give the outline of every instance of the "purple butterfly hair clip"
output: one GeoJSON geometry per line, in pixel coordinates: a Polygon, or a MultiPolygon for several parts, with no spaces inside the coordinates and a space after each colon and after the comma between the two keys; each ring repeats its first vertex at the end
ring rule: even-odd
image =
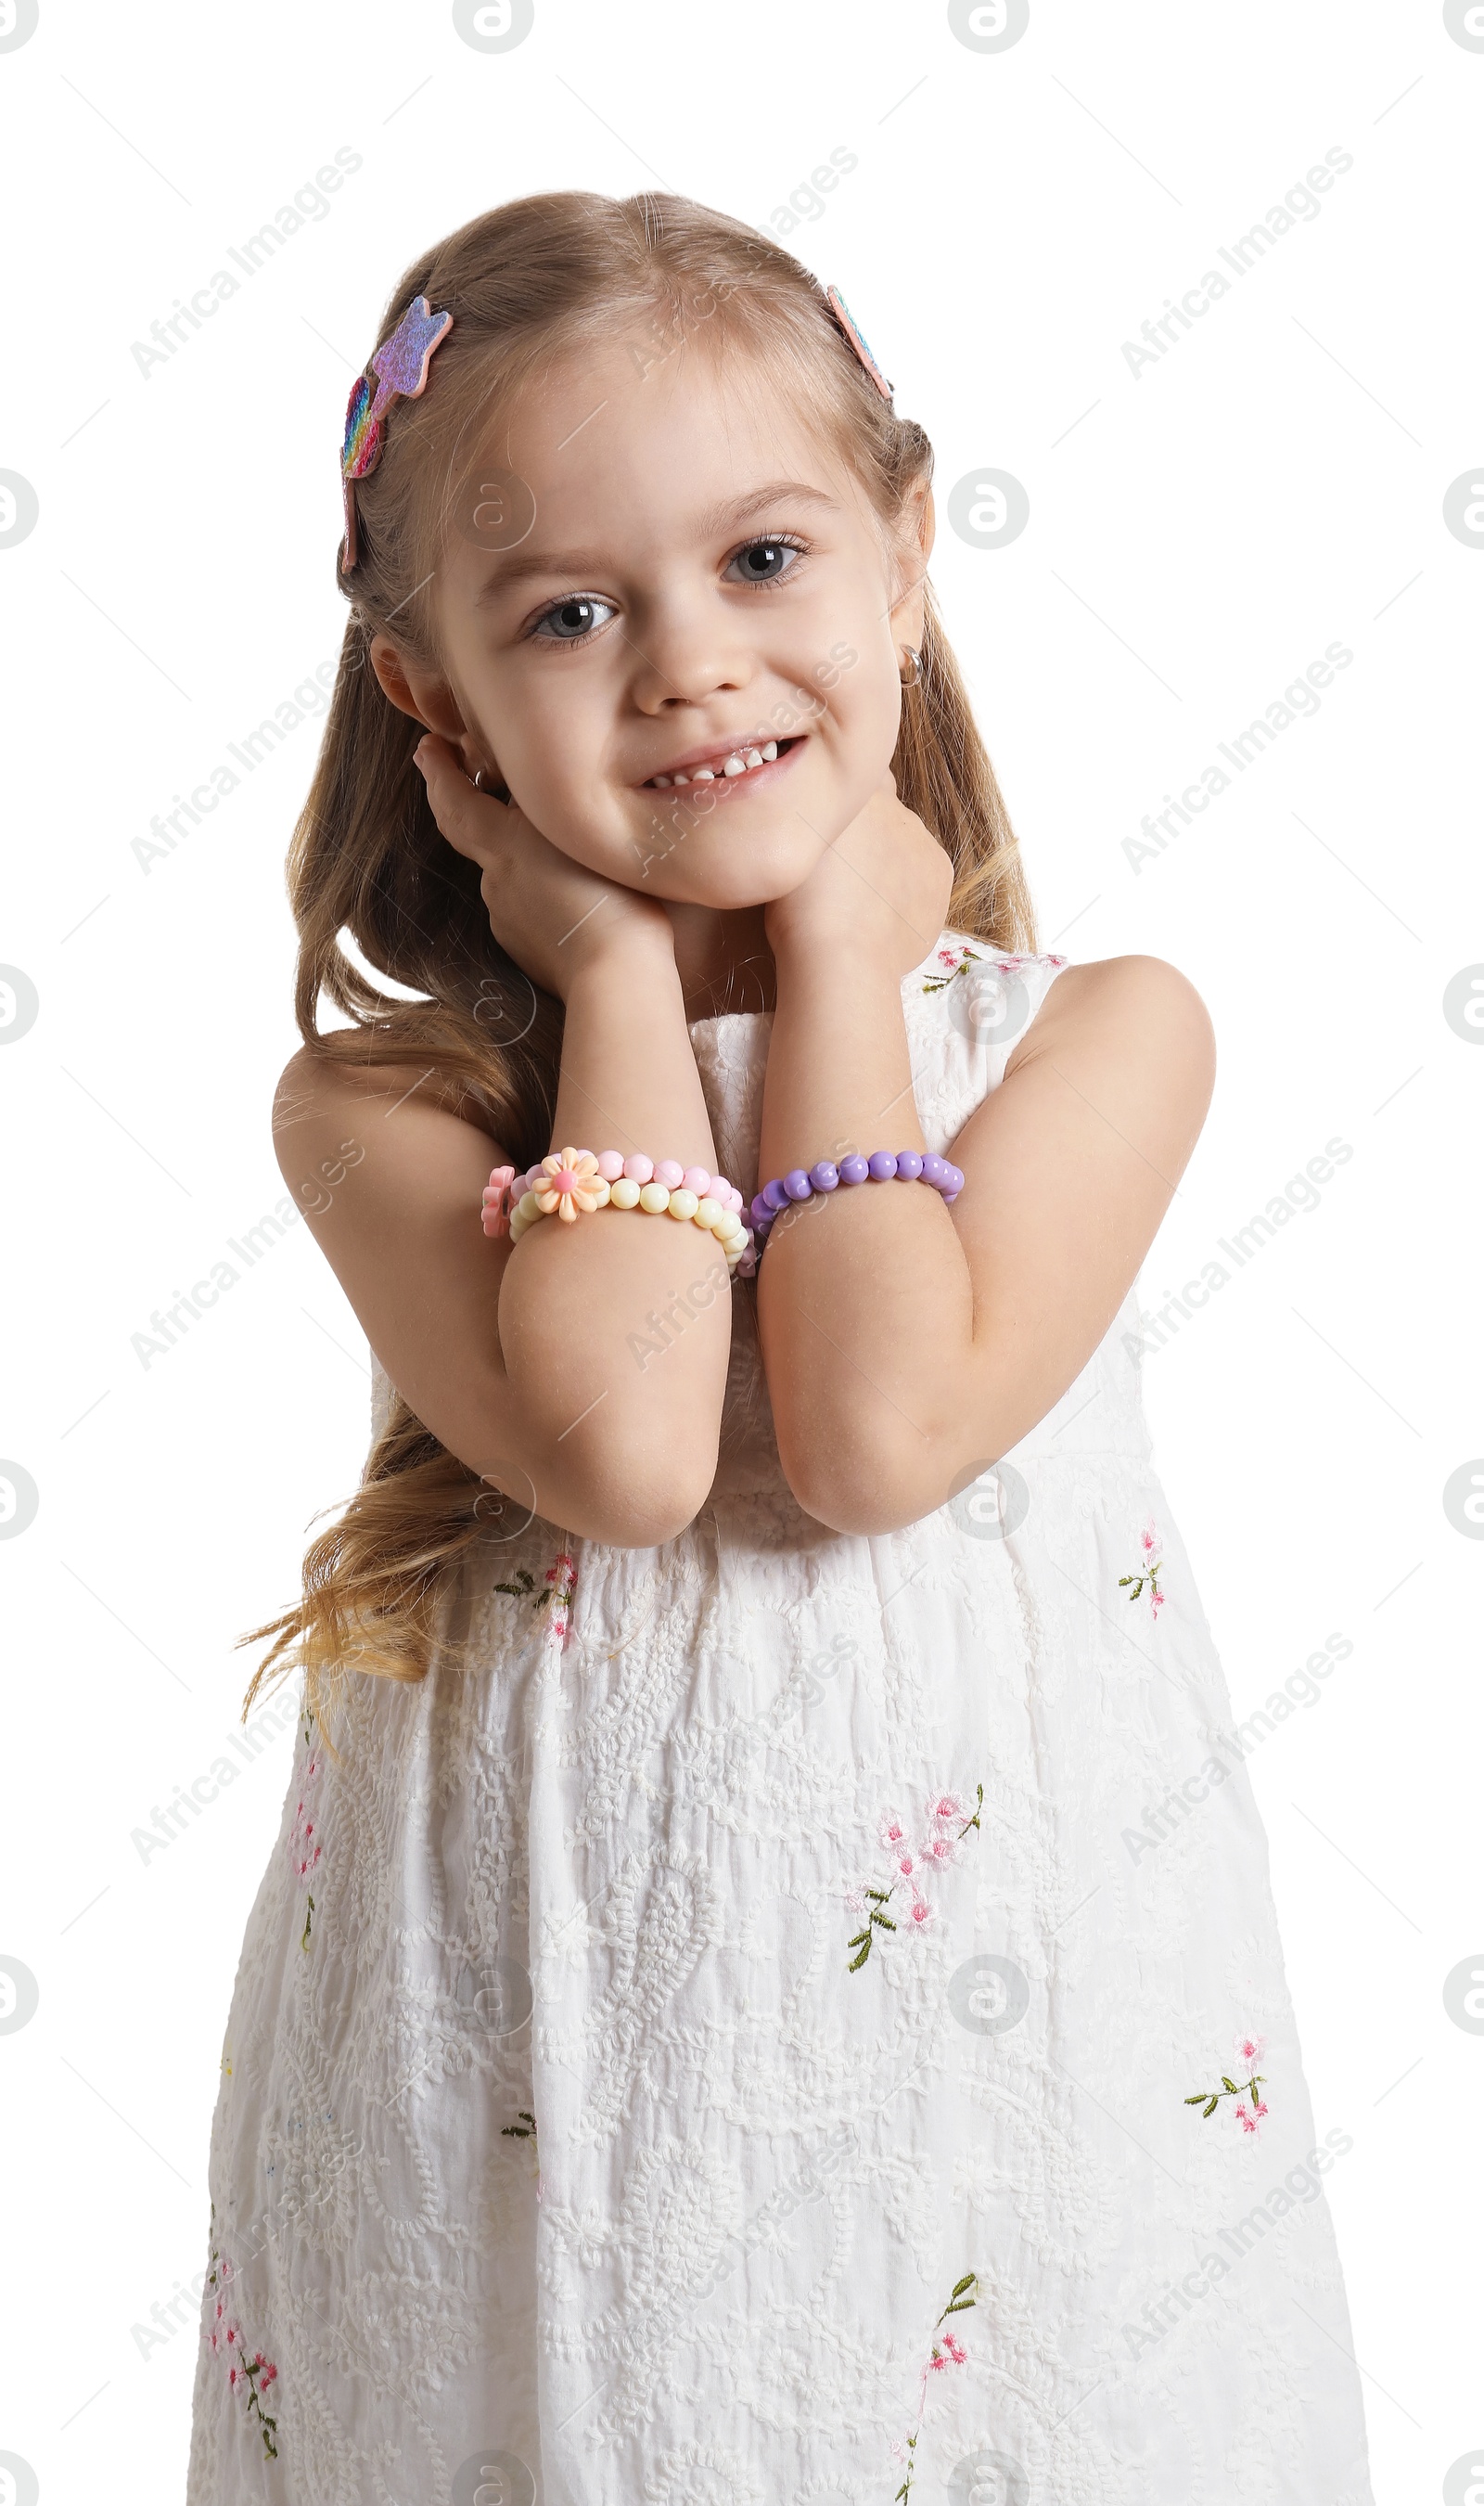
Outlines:
{"type": "Polygon", "coordinates": [[[365,373],[357,379],[349,397],[340,463],[345,516],[345,539],[341,569],[351,571],[359,556],[354,482],[372,473],[382,453],[386,413],[396,397],[419,397],[426,388],[432,356],[453,326],[453,315],[444,309],[434,313],[426,297],[415,297],[396,329],[370,359],[370,374],[376,377],[374,392],[365,373]]]}

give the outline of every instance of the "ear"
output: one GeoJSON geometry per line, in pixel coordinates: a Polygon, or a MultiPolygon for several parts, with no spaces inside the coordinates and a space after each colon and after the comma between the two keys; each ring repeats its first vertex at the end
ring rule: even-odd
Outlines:
{"type": "Polygon", "coordinates": [[[457,748],[466,744],[467,734],[464,720],[444,679],[408,662],[390,637],[381,632],[371,638],[371,662],[381,689],[393,704],[457,748]]]}
{"type": "Polygon", "coordinates": [[[925,604],[924,588],[927,566],[936,535],[935,506],[930,483],[924,479],[918,481],[905,500],[899,528],[898,564],[901,593],[890,612],[894,637],[899,644],[920,649],[925,631],[925,604]]]}

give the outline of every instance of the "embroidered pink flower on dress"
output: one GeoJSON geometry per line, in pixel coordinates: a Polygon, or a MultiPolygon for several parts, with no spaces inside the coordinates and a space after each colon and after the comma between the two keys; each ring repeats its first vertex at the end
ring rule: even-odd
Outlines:
{"type": "MultiPolygon", "coordinates": [[[[951,2333],[934,2339],[930,2355],[922,2370],[916,2425],[905,2441],[893,2441],[891,2451],[894,2458],[904,2465],[905,2475],[892,2506],[904,2506],[914,2483],[916,2451],[924,2422],[930,2375],[967,2364],[968,2352],[951,2333]]],[[[934,2329],[936,2336],[952,2313],[973,2309],[976,2302],[976,2276],[972,2271],[959,2279],[934,2329]]]]}
{"type": "Polygon", "coordinates": [[[239,2324],[228,2317],[227,2292],[234,2273],[230,2259],[212,2247],[209,2284],[218,2292],[213,2322],[207,2339],[210,2349],[225,2360],[229,2391],[245,2390],[247,2415],[257,2422],[265,2457],[277,2458],[277,2420],[264,2409],[262,2397],[278,2378],[278,2369],[261,2348],[247,2354],[239,2324]]]}
{"type": "Polygon", "coordinates": [[[301,1950],[308,1951],[316,1903],[308,1884],[322,1854],[316,1800],[322,1770],[320,1747],[311,1744],[314,1718],[307,1713],[301,1719],[300,1734],[307,1755],[289,1839],[289,1857],[299,1883],[306,1892],[306,1912],[300,1939],[301,1950]]]}
{"type": "Polygon", "coordinates": [[[877,1932],[925,1932],[936,1916],[931,1898],[924,1893],[929,1872],[958,1859],[958,1846],[971,1830],[979,1829],[984,1790],[977,1787],[974,1810],[966,1815],[960,1798],[942,1791],[933,1796],[928,1809],[929,1829],[920,1849],[912,1842],[905,1818],[897,1808],[884,1811],[878,1823],[878,1838],[887,1854],[890,1876],[883,1874],[883,1885],[859,1884],[843,1891],[850,1913],[865,1919],[846,1947],[855,1953],[848,1961],[847,1972],[856,1973],[868,1958],[877,1932]],[[899,1919],[886,1911],[900,1888],[910,1890],[911,1906],[899,1919]]]}
{"type": "Polygon", "coordinates": [[[1251,2075],[1243,2082],[1223,2073],[1218,2090],[1203,2090],[1186,2096],[1184,2101],[1188,2105],[1202,2107],[1204,2120],[1216,2113],[1219,2104],[1228,2099],[1234,2100],[1241,2129],[1248,2133],[1255,2131],[1257,2120],[1268,2112],[1267,2105],[1259,2099],[1258,2091],[1264,2080],[1254,2065],[1263,2050],[1264,2039],[1248,2034],[1234,2040],[1244,2061],[1252,2065],[1251,2075]]]}
{"type": "Polygon", "coordinates": [[[543,1158],[542,1166],[548,1181],[536,1187],[536,1201],[545,1215],[556,1214],[561,1221],[573,1222],[580,1211],[590,1212],[607,1203],[609,1188],[598,1172],[597,1158],[590,1152],[567,1148],[543,1158]]]}
{"type": "Polygon", "coordinates": [[[1233,2040],[1234,2049],[1241,2060],[1253,2064],[1265,2054],[1265,2038],[1252,2035],[1241,2035],[1233,2040]]]}
{"type": "Polygon", "coordinates": [[[1152,1616],[1156,1619],[1166,1599],[1157,1583],[1162,1561],[1157,1554],[1160,1544],[1152,1516],[1140,1537],[1141,1558],[1139,1570],[1119,1577],[1119,1589],[1129,1588],[1129,1598],[1137,1601],[1148,1587],[1152,1616]]]}
{"type": "Polygon", "coordinates": [[[545,1581],[548,1589],[542,1598],[550,1602],[549,1627],[553,1634],[564,1643],[569,1631],[569,1609],[575,1594],[577,1578],[575,1561],[569,1553],[560,1552],[547,1571],[545,1581]]]}

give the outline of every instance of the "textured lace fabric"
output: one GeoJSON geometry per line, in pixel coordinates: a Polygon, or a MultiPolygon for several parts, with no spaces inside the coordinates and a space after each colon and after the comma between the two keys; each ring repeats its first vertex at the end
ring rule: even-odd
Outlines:
{"type": "MultiPolygon", "coordinates": [[[[211,2259],[191,2454],[189,2506],[1370,2506],[1360,2399],[1324,2184],[1351,2142],[1312,2119],[1275,1926],[1265,1847],[1207,1625],[1152,1467],[1140,1398],[1132,1299],[1078,1381],[1015,1451],[941,1510],[889,1537],[839,1537],[801,1514],[779,1472],[748,1290],[737,1291],[722,1461],[709,1502],[684,1535],[652,1552],[603,1548],[537,1520],[481,1545],[451,1600],[446,1651],[420,1686],[354,1681],[332,1759],[304,1722],[277,1844],[248,1921],[213,2133],[211,2259]]],[[[1006,960],[952,932],[902,985],[919,1114],[929,1145],[946,1151],[1046,994],[1060,960],[1006,960]]],[[[767,1018],[709,1020],[691,1030],[724,1171],[754,1190],[767,1018]]]]}

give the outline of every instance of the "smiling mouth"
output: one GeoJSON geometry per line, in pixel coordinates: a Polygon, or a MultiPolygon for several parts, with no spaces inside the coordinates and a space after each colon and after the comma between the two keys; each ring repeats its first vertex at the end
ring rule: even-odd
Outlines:
{"type": "Polygon", "coordinates": [[[682,770],[654,774],[640,788],[662,791],[697,785],[724,787],[768,774],[768,769],[777,769],[802,743],[803,735],[768,740],[760,745],[748,742],[730,748],[723,747],[687,764],[682,770]]]}

